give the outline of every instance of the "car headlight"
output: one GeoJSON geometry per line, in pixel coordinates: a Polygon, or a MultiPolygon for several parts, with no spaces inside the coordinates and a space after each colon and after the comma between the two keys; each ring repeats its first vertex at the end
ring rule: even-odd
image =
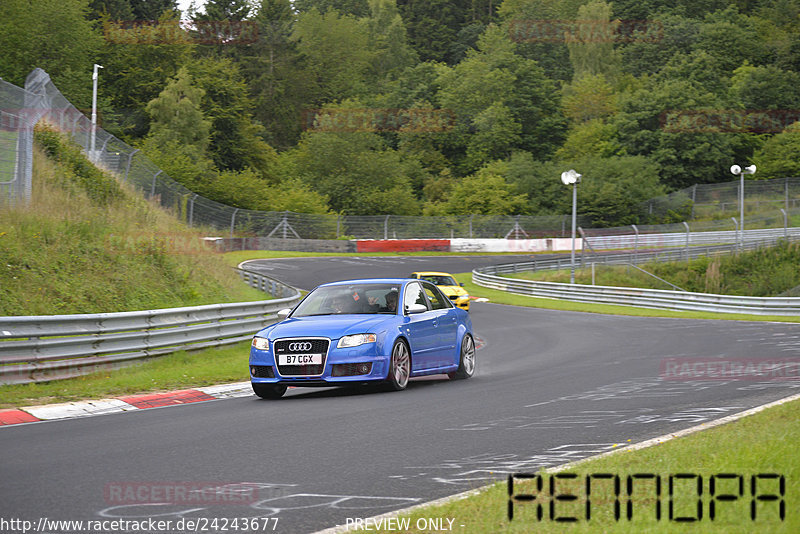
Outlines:
{"type": "Polygon", "coordinates": [[[376,342],[376,334],[356,334],[352,335],[344,336],[338,340],[337,348],[347,348],[359,346],[363,344],[376,342]]]}
{"type": "Polygon", "coordinates": [[[265,351],[269,351],[269,340],[265,338],[259,337],[254,337],[252,341],[252,347],[259,350],[265,351]]]}

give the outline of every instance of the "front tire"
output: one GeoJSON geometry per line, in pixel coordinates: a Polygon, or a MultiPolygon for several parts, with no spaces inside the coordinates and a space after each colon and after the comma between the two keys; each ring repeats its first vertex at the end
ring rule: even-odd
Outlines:
{"type": "Polygon", "coordinates": [[[410,377],[411,367],[411,357],[409,349],[406,343],[399,338],[394,344],[391,355],[387,384],[390,390],[399,391],[406,389],[410,377]]]}
{"type": "Polygon", "coordinates": [[[287,385],[275,384],[265,384],[251,383],[254,392],[259,398],[274,400],[279,399],[283,396],[287,389],[287,385]]]}
{"type": "Polygon", "coordinates": [[[471,335],[465,333],[461,346],[459,366],[457,370],[447,374],[452,379],[466,379],[472,377],[475,371],[475,346],[471,335]]]}

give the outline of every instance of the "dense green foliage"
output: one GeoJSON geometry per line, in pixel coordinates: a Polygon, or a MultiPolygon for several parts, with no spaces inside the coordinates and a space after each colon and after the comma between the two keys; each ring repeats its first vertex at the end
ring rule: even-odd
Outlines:
{"type": "Polygon", "coordinates": [[[120,185],[112,176],[101,172],[83,157],[79,149],[53,131],[36,131],[37,149],[34,156],[34,194],[29,206],[0,210],[0,315],[38,315],[127,311],[261,299],[264,295],[243,284],[221,257],[203,245],[201,231],[191,229],[120,185]]]}
{"type": "Polygon", "coordinates": [[[0,5],[0,78],[20,85],[31,68],[43,67],[77,108],[89,108],[91,63],[101,63],[100,106],[104,127],[147,153],[173,178],[199,193],[242,208],[343,214],[445,214],[498,213],[535,215],[568,212],[571,195],[557,177],[571,167],[583,174],[580,209],[596,226],[659,222],[641,214],[642,200],[694,184],[730,181],[729,165],[757,163],[759,170],[750,180],[800,175],[797,120],[800,107],[800,0],[617,1],[589,0],[257,0],[207,0],[194,12],[179,14],[174,0],[5,0],[0,5]],[[57,19],[55,28],[42,26],[57,19]]]}

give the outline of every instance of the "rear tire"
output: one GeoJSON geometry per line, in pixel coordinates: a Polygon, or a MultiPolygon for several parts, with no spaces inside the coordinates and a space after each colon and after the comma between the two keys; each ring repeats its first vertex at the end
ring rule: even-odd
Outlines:
{"type": "Polygon", "coordinates": [[[466,379],[472,377],[475,371],[475,346],[471,335],[465,333],[461,346],[459,366],[457,370],[447,374],[452,379],[466,379]]]}
{"type": "Polygon", "coordinates": [[[406,389],[410,377],[411,367],[411,357],[409,348],[402,339],[398,339],[393,345],[387,381],[388,388],[393,391],[400,391],[406,389]]]}
{"type": "Polygon", "coordinates": [[[254,392],[259,398],[274,400],[279,399],[283,396],[287,389],[287,385],[275,384],[265,384],[251,383],[254,392]]]}

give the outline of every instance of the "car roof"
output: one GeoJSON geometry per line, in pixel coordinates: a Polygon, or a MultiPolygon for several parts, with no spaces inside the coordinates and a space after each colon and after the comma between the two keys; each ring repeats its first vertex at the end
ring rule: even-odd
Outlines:
{"type": "Polygon", "coordinates": [[[449,276],[454,278],[452,274],[443,272],[429,271],[419,271],[412,274],[424,275],[445,276],[449,276]]]}
{"type": "Polygon", "coordinates": [[[364,284],[384,283],[391,284],[403,284],[413,280],[406,278],[377,278],[373,279],[366,279],[344,280],[322,284],[318,287],[343,285],[364,284]]]}

